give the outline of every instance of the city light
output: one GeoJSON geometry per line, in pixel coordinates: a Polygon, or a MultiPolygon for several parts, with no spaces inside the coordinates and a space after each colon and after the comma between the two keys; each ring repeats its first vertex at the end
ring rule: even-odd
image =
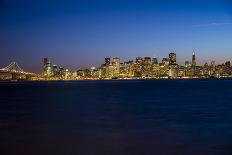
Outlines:
{"type": "Polygon", "coordinates": [[[179,65],[176,60],[177,56],[175,52],[168,53],[170,54],[165,59],[164,57],[160,63],[157,58],[145,57],[138,57],[134,60],[130,60],[125,62],[121,62],[119,57],[114,57],[111,62],[111,58],[107,57],[104,63],[98,67],[93,66],[89,69],[77,70],[73,71],[53,64],[49,60],[48,58],[44,58],[43,63],[43,71],[41,75],[36,75],[38,74],[23,71],[21,67],[15,62],[10,63],[7,67],[0,69],[0,80],[50,80],[100,80],[123,79],[180,79],[203,78],[232,78],[232,69],[230,61],[226,61],[224,64],[220,64],[216,65],[214,60],[209,64],[206,62],[203,66],[197,65],[195,52],[193,49],[192,57],[191,61],[185,61],[184,65],[179,65]]]}
{"type": "Polygon", "coordinates": [[[222,78],[231,77],[232,71],[230,61],[228,61],[224,64],[215,65],[215,61],[212,61],[209,66],[206,62],[203,66],[198,66],[196,59],[195,51],[193,49],[192,57],[191,61],[185,61],[184,65],[177,64],[176,59],[177,57],[175,52],[170,52],[167,58],[163,58],[160,64],[157,58],[145,57],[137,57],[134,61],[132,60],[124,62],[120,62],[120,58],[116,57],[111,60],[109,57],[105,58],[105,62],[101,66],[97,67],[92,66],[91,69],[88,69],[72,71],[65,69],[62,67],[57,67],[57,65],[52,65],[48,58],[44,58],[43,72],[42,76],[44,80],[99,80],[122,79],[179,79],[202,78],[222,78]]]}

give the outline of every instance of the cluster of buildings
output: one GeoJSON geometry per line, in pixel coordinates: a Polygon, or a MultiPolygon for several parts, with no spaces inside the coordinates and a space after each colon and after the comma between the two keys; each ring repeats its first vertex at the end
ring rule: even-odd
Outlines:
{"type": "Polygon", "coordinates": [[[71,71],[62,67],[58,67],[57,65],[53,65],[47,58],[44,58],[43,75],[44,79],[53,80],[68,80],[91,79],[147,79],[152,78],[150,79],[161,78],[205,78],[214,77],[218,78],[223,77],[231,77],[232,73],[232,69],[230,61],[224,62],[226,63],[217,66],[213,60],[210,64],[206,63],[202,66],[197,65],[195,51],[193,51],[191,61],[185,61],[185,65],[178,65],[176,61],[176,53],[172,52],[167,56],[169,57],[163,58],[161,62],[156,58],[147,57],[141,58],[143,57],[138,57],[134,60],[123,62],[120,61],[120,58],[116,57],[112,59],[110,58],[105,58],[105,62],[101,66],[97,68],[92,66],[90,69],[71,71]]]}

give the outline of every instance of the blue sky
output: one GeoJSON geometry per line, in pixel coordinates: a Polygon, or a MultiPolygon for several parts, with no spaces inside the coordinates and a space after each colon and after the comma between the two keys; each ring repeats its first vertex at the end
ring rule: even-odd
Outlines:
{"type": "Polygon", "coordinates": [[[63,0],[50,1],[48,0],[33,1],[29,0],[2,0],[0,4],[0,67],[4,67],[11,61],[17,61],[24,70],[39,72],[42,70],[42,61],[43,57],[48,57],[56,64],[63,66],[70,69],[88,68],[93,65],[98,66],[104,61],[104,57],[121,57],[122,61],[132,59],[138,56],[156,56],[160,60],[168,55],[171,50],[177,52],[177,61],[180,63],[191,59],[192,49],[196,49],[198,63],[201,64],[206,61],[215,60],[219,63],[227,60],[231,60],[232,56],[232,3],[228,0],[82,0],[73,1],[63,0]]]}

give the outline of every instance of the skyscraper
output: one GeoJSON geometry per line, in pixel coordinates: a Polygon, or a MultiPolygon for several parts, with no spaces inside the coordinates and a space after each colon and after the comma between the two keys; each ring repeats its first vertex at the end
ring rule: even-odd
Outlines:
{"type": "Polygon", "coordinates": [[[114,77],[118,77],[120,73],[120,58],[116,57],[114,59],[113,57],[113,61],[112,63],[114,70],[114,74],[113,72],[114,77]]]}
{"type": "Polygon", "coordinates": [[[196,63],[195,50],[193,50],[192,57],[192,67],[196,67],[196,63]]]}
{"type": "Polygon", "coordinates": [[[116,57],[114,58],[113,59],[113,64],[118,64],[116,65],[120,64],[120,58],[116,57]]]}
{"type": "Polygon", "coordinates": [[[176,63],[176,54],[173,52],[169,54],[169,64],[171,65],[175,65],[176,63]]]}
{"type": "Polygon", "coordinates": [[[57,76],[58,74],[58,69],[57,65],[52,65],[52,68],[54,76],[57,76]]]}
{"type": "Polygon", "coordinates": [[[196,75],[196,61],[195,50],[193,50],[192,57],[192,75],[196,75]]]}
{"type": "Polygon", "coordinates": [[[110,63],[110,58],[105,58],[105,65],[109,65],[110,63]]]}
{"type": "Polygon", "coordinates": [[[44,58],[43,65],[43,74],[45,74],[47,65],[49,61],[48,62],[48,58],[44,58]]]}
{"type": "Polygon", "coordinates": [[[51,63],[48,59],[49,58],[44,58],[44,63],[43,61],[44,65],[43,68],[44,66],[43,70],[44,72],[43,71],[44,76],[49,77],[51,77],[53,74],[53,67],[51,63]]]}
{"type": "Polygon", "coordinates": [[[169,58],[164,58],[162,59],[162,63],[164,66],[168,66],[169,64],[169,58]]]}

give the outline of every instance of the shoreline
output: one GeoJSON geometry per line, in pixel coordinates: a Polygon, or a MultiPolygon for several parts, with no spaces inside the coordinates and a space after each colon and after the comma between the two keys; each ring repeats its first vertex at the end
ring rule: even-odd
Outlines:
{"type": "Polygon", "coordinates": [[[150,81],[167,80],[196,80],[201,79],[203,80],[210,79],[214,80],[213,79],[217,80],[215,79],[232,79],[232,77],[208,77],[210,78],[202,77],[203,78],[199,77],[195,77],[193,78],[134,78],[118,79],[79,79],[71,80],[73,79],[61,80],[0,80],[0,83],[10,83],[27,82],[69,82],[74,81],[72,82],[77,81],[133,81],[137,80],[142,81],[150,81]]]}

